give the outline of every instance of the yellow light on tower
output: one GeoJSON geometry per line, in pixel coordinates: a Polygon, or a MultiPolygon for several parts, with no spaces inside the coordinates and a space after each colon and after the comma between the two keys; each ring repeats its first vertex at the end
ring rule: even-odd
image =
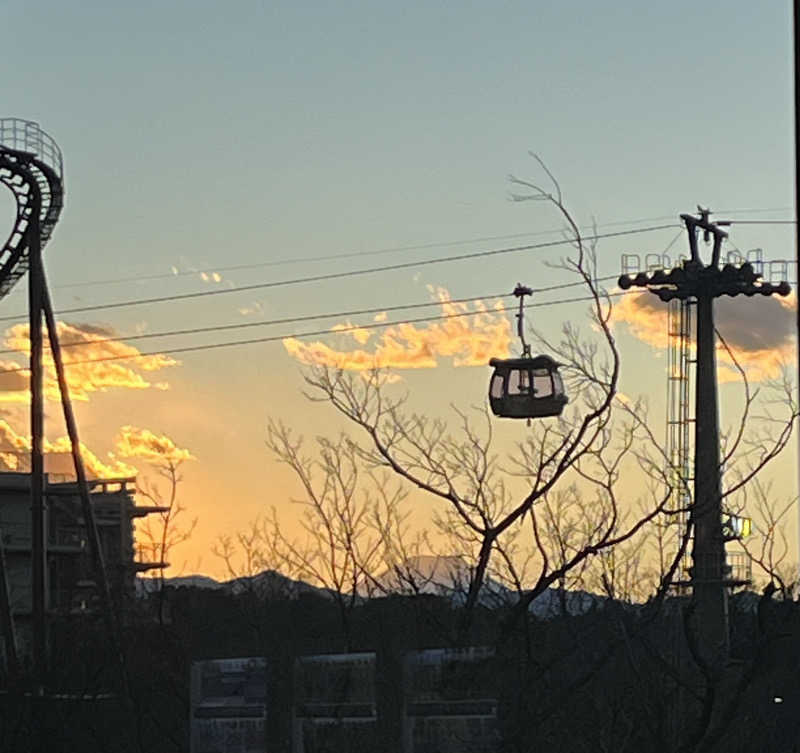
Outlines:
{"type": "Polygon", "coordinates": [[[752,535],[753,529],[752,518],[730,514],[723,517],[723,531],[727,539],[741,539],[746,538],[752,535]]]}

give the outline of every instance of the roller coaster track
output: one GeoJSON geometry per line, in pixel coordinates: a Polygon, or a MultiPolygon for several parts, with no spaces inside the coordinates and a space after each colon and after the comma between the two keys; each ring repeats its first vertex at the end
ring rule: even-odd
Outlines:
{"type": "Polygon", "coordinates": [[[0,299],[6,296],[28,269],[31,240],[37,223],[30,221],[38,214],[38,227],[42,250],[50,237],[59,218],[64,201],[63,161],[61,152],[55,141],[34,122],[15,118],[2,118],[0,122],[0,181],[14,194],[16,201],[16,218],[11,233],[0,249],[0,299]]]}

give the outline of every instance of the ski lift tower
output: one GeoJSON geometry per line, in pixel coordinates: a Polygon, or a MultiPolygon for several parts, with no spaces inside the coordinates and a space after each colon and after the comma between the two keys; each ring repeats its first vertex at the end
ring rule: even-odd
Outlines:
{"type": "Polygon", "coordinates": [[[618,284],[624,291],[633,287],[642,287],[657,295],[663,301],[695,301],[696,340],[694,467],[694,495],[690,503],[688,524],[693,533],[691,584],[698,643],[703,660],[710,665],[719,665],[728,656],[729,642],[727,592],[730,585],[730,572],[726,562],[722,509],[719,423],[713,305],[714,299],[721,296],[788,295],[791,289],[786,281],[775,284],[763,281],[750,262],[720,266],[721,247],[728,234],[709,220],[709,211],[699,208],[699,216],[682,214],[689,238],[690,257],[671,269],[656,269],[634,275],[622,274],[618,284]],[[706,263],[699,257],[698,232],[703,232],[705,242],[714,241],[711,259],[706,263]]]}

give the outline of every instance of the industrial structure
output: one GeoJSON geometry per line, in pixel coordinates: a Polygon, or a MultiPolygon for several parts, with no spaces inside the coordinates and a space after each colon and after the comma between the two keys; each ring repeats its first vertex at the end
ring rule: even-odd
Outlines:
{"type": "Polygon", "coordinates": [[[635,287],[645,288],[670,305],[670,363],[668,399],[667,458],[677,505],[673,509],[683,522],[678,552],[685,557],[691,542],[691,563],[687,585],[691,588],[699,647],[704,662],[713,666],[725,661],[729,650],[728,593],[730,587],[744,583],[734,576],[726,554],[725,543],[729,537],[724,527],[721,484],[720,442],[713,302],[719,296],[789,295],[790,288],[785,279],[777,283],[762,280],[763,274],[752,261],[739,258],[720,264],[722,245],[728,234],[709,219],[709,210],[698,208],[699,216],[681,214],[688,233],[690,255],[673,268],[648,264],[648,270],[632,274],[629,258],[623,258],[623,272],[618,281],[623,291],[635,287]],[[697,237],[701,230],[706,243],[713,242],[710,261],[701,260],[697,237]],[[695,371],[694,416],[690,419],[690,366],[695,371]],[[689,426],[694,422],[694,462],[689,461],[689,426]],[[690,357],[690,336],[692,319],[695,323],[695,360],[690,357]]]}
{"type": "MultiPolygon", "coordinates": [[[[90,615],[98,611],[99,596],[87,541],[87,533],[78,490],[74,482],[50,482],[46,475],[44,486],[47,515],[45,520],[48,586],[45,596],[45,607],[48,614],[61,616],[90,615]]],[[[30,654],[32,631],[32,607],[31,572],[32,534],[30,510],[31,477],[29,473],[0,472],[0,545],[5,563],[2,588],[8,596],[3,600],[2,643],[6,658],[16,647],[22,656],[30,654]]],[[[163,567],[166,563],[137,561],[134,531],[134,520],[164,508],[136,506],[134,499],[135,478],[89,480],[90,498],[99,534],[103,555],[108,567],[110,588],[115,602],[120,606],[133,595],[136,573],[163,567]]]]}

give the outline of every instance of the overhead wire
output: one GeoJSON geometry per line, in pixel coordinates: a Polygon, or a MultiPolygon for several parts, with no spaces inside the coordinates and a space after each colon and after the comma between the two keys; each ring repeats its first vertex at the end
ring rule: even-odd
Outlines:
{"type": "MultiPolygon", "coordinates": [[[[423,260],[379,267],[258,284],[227,290],[203,291],[181,295],[119,302],[60,310],[59,314],[74,313],[221,294],[353,276],[426,265],[575,243],[575,238],[564,238],[560,240],[509,248],[496,249],[435,259],[423,260]]],[[[282,318],[271,320],[175,330],[64,343],[62,347],[86,346],[105,342],[126,341],[205,333],[343,317],[415,309],[450,303],[465,303],[492,298],[498,299],[510,297],[508,293],[439,301],[434,301],[282,318]]],[[[69,362],[75,364],[114,360],[126,360],[164,354],[175,354],[283,340],[290,337],[297,338],[345,333],[349,331],[371,329],[477,315],[480,310],[446,315],[337,327],[334,331],[330,329],[168,349],[130,355],[120,355],[69,362]]],[[[674,228],[676,224],[670,224],[588,236],[582,236],[581,240],[588,241],[674,228]]],[[[524,308],[531,308],[592,300],[592,296],[527,304],[524,308]]],[[[583,285],[582,281],[548,286],[536,289],[535,294],[583,285]]],[[[661,253],[666,253],[683,233],[682,228],[661,253]]],[[[616,274],[595,279],[597,283],[615,279],[616,274]]],[[[1,317],[0,321],[19,320],[23,316],[1,317]]],[[[0,354],[19,353],[19,350],[0,350],[0,354]]],[[[493,308],[494,312],[511,310],[504,306],[493,308]]],[[[24,366],[4,372],[27,371],[24,366]]],[[[741,212],[774,211],[780,210],[751,210],[741,212]]],[[[606,295],[617,296],[623,293],[613,292],[606,295]]],[[[728,215],[738,210],[727,210],[728,215]]]]}
{"type": "MultiPolygon", "coordinates": [[[[87,312],[200,298],[259,290],[361,276],[365,275],[468,260],[572,244],[577,241],[573,237],[563,239],[519,246],[473,252],[432,259],[403,262],[390,265],[314,275],[216,290],[197,291],[189,293],[110,302],[101,304],[63,309],[55,312],[60,315],[87,312]]],[[[659,225],[580,237],[582,241],[592,241],[658,231],[676,227],[675,222],[668,225],[659,225]]],[[[0,317],[0,322],[9,321],[19,321],[27,318],[24,313],[10,316],[0,317]]]]}
{"type": "MultiPolygon", "coordinates": [[[[207,273],[240,271],[279,266],[354,258],[409,251],[449,247],[474,243],[525,237],[534,237],[562,232],[558,229],[509,234],[482,236],[452,241],[444,241],[412,245],[405,245],[366,250],[362,251],[320,255],[311,257],[294,257],[268,261],[224,266],[210,266],[206,269],[174,270],[168,273],[145,275],[139,275],[101,280],[68,282],[57,285],[57,289],[65,288],[158,280],[207,273]]],[[[591,230],[652,222],[660,222],[673,219],[675,215],[662,215],[662,216],[624,220],[581,226],[580,230],[591,230]]],[[[753,214],[786,211],[792,211],[791,207],[778,207],[774,208],[762,208],[719,210],[716,214],[753,214]]]]}
{"type": "MultiPolygon", "coordinates": [[[[374,256],[405,251],[423,250],[451,247],[476,243],[527,237],[538,237],[560,233],[561,229],[548,230],[489,236],[413,245],[396,246],[362,251],[320,255],[311,257],[287,258],[262,262],[224,266],[209,266],[205,269],[176,270],[171,272],[147,275],[138,275],[111,279],[58,284],[57,288],[65,288],[155,280],[198,275],[249,270],[281,266],[374,256]]],[[[595,230],[599,228],[638,224],[645,222],[659,222],[673,219],[672,215],[628,221],[617,221],[590,226],[583,226],[579,230],[595,230]]]]}
{"type": "MultiPolygon", "coordinates": [[[[410,324],[447,320],[479,315],[486,312],[476,311],[469,311],[428,317],[420,317],[388,322],[374,322],[369,324],[344,326],[335,330],[328,329],[268,336],[260,338],[212,343],[194,346],[187,346],[130,354],[120,354],[65,362],[65,366],[70,366],[113,361],[134,360],[163,355],[174,355],[248,345],[261,344],[299,338],[338,335],[357,330],[368,330],[410,324]]],[[[592,301],[598,300],[592,295],[526,304],[525,309],[592,301]]],[[[639,294],[643,291],[636,290],[606,292],[604,295],[610,297],[639,294]]],[[[0,370],[0,375],[5,374],[29,371],[28,367],[20,366],[0,370]]],[[[517,311],[519,306],[509,307],[496,307],[492,312],[517,311]]]]}
{"type": "MultiPolygon", "coordinates": [[[[250,270],[260,268],[327,261],[378,255],[408,251],[450,247],[475,243],[557,234],[561,229],[548,230],[489,236],[481,236],[472,238],[413,245],[396,246],[362,251],[320,255],[311,257],[294,257],[255,263],[224,266],[210,266],[206,269],[175,270],[169,273],[131,276],[111,279],[58,284],[57,288],[64,288],[143,281],[151,281],[161,279],[172,279],[176,277],[250,270]]],[[[611,222],[588,226],[581,226],[580,230],[594,230],[601,228],[640,224],[646,222],[659,222],[673,219],[673,214],[664,216],[611,222]]]]}
{"type": "MultiPolygon", "coordinates": [[[[152,333],[141,333],[134,335],[118,335],[110,337],[62,343],[62,348],[83,347],[111,342],[129,341],[175,336],[202,334],[263,326],[304,322],[330,318],[338,318],[403,310],[410,310],[446,304],[470,303],[480,300],[510,298],[512,293],[495,294],[420,303],[404,304],[306,315],[253,322],[241,322],[235,324],[188,328],[152,333]]],[[[535,288],[532,292],[538,294],[571,288],[584,285],[584,281],[574,281],[535,288]]],[[[322,330],[315,334],[351,331],[355,329],[370,329],[379,326],[392,326],[384,323],[338,327],[334,330],[322,330]]],[[[661,253],[666,253],[682,234],[682,230],[671,239],[661,253]]],[[[595,283],[616,279],[617,275],[608,275],[594,278],[595,283]]],[[[21,352],[16,349],[0,350],[0,354],[15,354],[21,352]]],[[[536,307],[549,305],[549,301],[527,305],[536,307]]],[[[438,317],[417,319],[412,321],[435,321],[438,317]]],[[[474,315],[482,312],[464,312],[458,316],[474,315]]],[[[493,310],[506,310],[505,306],[493,310]]],[[[265,341],[262,337],[255,341],[265,341]]],[[[160,349],[159,353],[168,352],[160,349]]],[[[393,323],[402,324],[407,321],[393,323]]],[[[284,335],[277,339],[284,339],[284,335]]]]}
{"type": "Polygon", "coordinates": [[[793,225],[797,224],[797,220],[726,220],[715,223],[721,226],[740,225],[793,225]]]}
{"type": "MultiPolygon", "coordinates": [[[[127,342],[165,337],[201,334],[224,331],[297,323],[317,320],[375,314],[404,310],[411,310],[449,304],[471,303],[489,299],[511,298],[514,293],[507,292],[497,294],[485,295],[454,299],[438,300],[405,304],[313,314],[250,322],[241,322],[233,324],[189,328],[159,332],[143,333],[131,335],[122,335],[61,343],[62,348],[80,347],[124,340],[127,342]]],[[[582,280],[537,288],[531,291],[536,294],[571,288],[586,285],[582,280]]],[[[617,278],[617,274],[595,278],[594,282],[605,282],[617,278]]],[[[0,350],[0,355],[20,352],[15,349],[0,350]]]]}

